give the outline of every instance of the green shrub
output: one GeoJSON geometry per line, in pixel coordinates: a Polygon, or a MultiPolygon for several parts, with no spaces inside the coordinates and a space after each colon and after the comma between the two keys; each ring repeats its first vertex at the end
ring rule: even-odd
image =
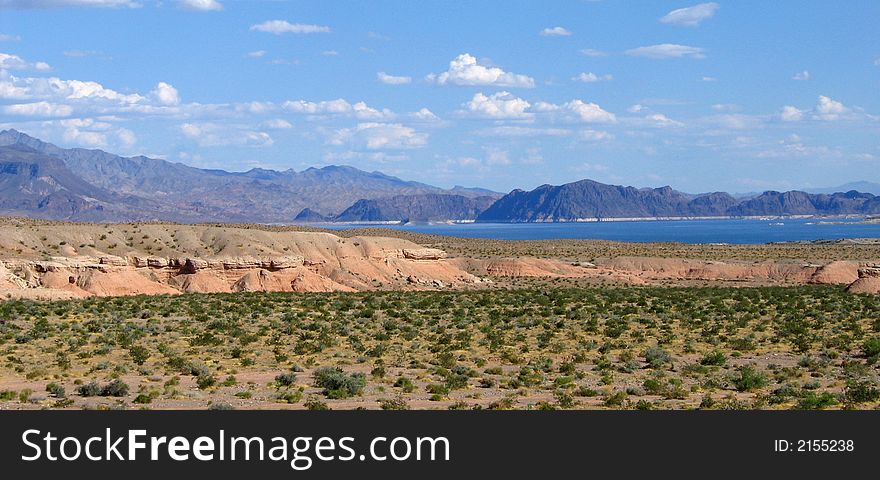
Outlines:
{"type": "Polygon", "coordinates": [[[314,375],[315,386],[324,389],[324,395],[333,399],[346,398],[361,394],[366,385],[366,379],[363,373],[348,374],[338,367],[322,367],[315,370],[314,375]]]}
{"type": "Polygon", "coordinates": [[[276,401],[283,403],[293,404],[301,401],[303,395],[302,391],[297,389],[298,390],[288,390],[280,392],[275,396],[276,401]]]}
{"type": "Polygon", "coordinates": [[[46,385],[46,390],[52,397],[60,398],[65,396],[65,388],[58,384],[53,382],[46,385]]]}
{"type": "Polygon", "coordinates": [[[863,353],[865,357],[869,358],[872,362],[876,360],[880,355],[880,336],[874,336],[864,341],[862,347],[863,353]]]}
{"type": "Polygon", "coordinates": [[[152,397],[149,395],[145,394],[141,393],[143,394],[138,394],[133,401],[133,403],[140,404],[148,404],[152,402],[152,397]]]}
{"type": "Polygon", "coordinates": [[[612,394],[608,395],[604,401],[604,405],[607,407],[614,407],[618,408],[623,406],[626,399],[628,395],[623,391],[619,391],[612,394]]]}
{"type": "Polygon", "coordinates": [[[651,368],[660,368],[672,362],[671,355],[664,349],[655,346],[647,349],[644,355],[646,361],[651,368]]]}
{"type": "Polygon", "coordinates": [[[101,389],[101,396],[123,397],[128,395],[129,390],[129,386],[121,380],[115,379],[101,389]]]}
{"type": "Polygon", "coordinates": [[[449,393],[449,389],[447,386],[439,384],[428,384],[425,388],[426,392],[435,395],[441,395],[445,396],[449,393]]]}
{"type": "Polygon", "coordinates": [[[101,387],[95,382],[93,381],[86,384],[81,385],[76,388],[76,393],[83,397],[87,397],[100,396],[102,391],[101,387]]]}
{"type": "Polygon", "coordinates": [[[727,357],[723,353],[719,351],[715,351],[706,355],[700,360],[699,364],[706,366],[721,366],[725,365],[727,361],[727,357]]]}
{"type": "Polygon", "coordinates": [[[736,389],[741,392],[754,390],[762,388],[768,385],[768,379],[766,375],[752,366],[745,365],[738,368],[737,373],[731,380],[736,389]]]}
{"type": "Polygon", "coordinates": [[[315,410],[319,411],[324,410],[330,410],[330,409],[326,402],[323,401],[316,397],[310,397],[304,404],[305,408],[309,410],[315,410]]]}
{"type": "Polygon", "coordinates": [[[21,390],[18,395],[20,404],[21,403],[28,403],[33,392],[31,389],[26,388],[22,390],[21,390]]]}
{"type": "Polygon", "coordinates": [[[150,356],[149,351],[146,347],[139,345],[134,345],[129,348],[129,355],[133,362],[139,365],[143,365],[150,356]]]}
{"type": "Polygon", "coordinates": [[[844,392],[844,399],[846,403],[854,404],[868,402],[877,401],[880,397],[880,391],[872,380],[851,380],[847,382],[844,392]]]}
{"type": "Polygon", "coordinates": [[[583,397],[594,397],[598,396],[600,392],[594,389],[582,386],[575,391],[575,395],[583,397]]]}
{"type": "Polygon", "coordinates": [[[411,380],[404,376],[400,376],[395,382],[393,386],[396,387],[401,388],[404,393],[409,393],[415,390],[415,386],[411,380]]]}
{"type": "Polygon", "coordinates": [[[837,404],[837,399],[831,392],[822,392],[820,395],[813,391],[809,391],[801,398],[798,404],[798,408],[806,410],[821,409],[837,404]]]}
{"type": "Polygon", "coordinates": [[[291,372],[292,373],[282,373],[275,376],[275,381],[276,385],[281,386],[288,387],[295,384],[297,378],[296,374],[291,372]]]}
{"type": "Polygon", "coordinates": [[[211,387],[216,384],[216,378],[210,374],[205,375],[198,375],[196,378],[196,382],[198,389],[203,390],[211,387]]]}
{"type": "Polygon", "coordinates": [[[410,406],[402,396],[397,397],[392,399],[379,399],[378,401],[382,410],[409,410],[410,406]]]}
{"type": "Polygon", "coordinates": [[[567,392],[563,390],[556,390],[554,393],[554,397],[559,407],[565,409],[571,408],[575,406],[575,401],[572,395],[567,392]]]}

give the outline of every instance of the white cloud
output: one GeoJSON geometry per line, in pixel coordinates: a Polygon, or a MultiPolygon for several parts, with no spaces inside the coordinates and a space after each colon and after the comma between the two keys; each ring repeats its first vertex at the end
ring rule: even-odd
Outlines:
{"type": "Polygon", "coordinates": [[[709,76],[702,76],[701,79],[701,81],[708,82],[714,82],[718,80],[717,77],[709,76]]]}
{"type": "Polygon", "coordinates": [[[843,152],[836,148],[832,148],[825,146],[814,146],[806,145],[800,142],[790,143],[785,141],[781,141],[778,146],[774,146],[773,148],[757,152],[756,156],[759,158],[793,158],[802,157],[820,159],[839,159],[844,157],[843,152]]]}
{"type": "Polygon", "coordinates": [[[263,57],[267,54],[267,50],[256,50],[258,51],[254,51],[247,53],[247,56],[251,58],[259,58],[263,57]]]}
{"type": "Polygon", "coordinates": [[[339,114],[351,112],[351,104],[342,98],[334,100],[317,102],[311,102],[303,100],[291,101],[284,102],[283,107],[286,109],[296,113],[315,114],[339,114]]]}
{"type": "Polygon", "coordinates": [[[610,140],[614,138],[611,134],[605,131],[600,131],[588,129],[588,130],[581,131],[579,135],[581,139],[589,141],[601,141],[610,140]]]}
{"type": "Polygon", "coordinates": [[[802,120],[804,115],[803,111],[793,106],[784,106],[780,114],[780,118],[784,121],[790,122],[802,120]]]}
{"type": "Polygon", "coordinates": [[[610,169],[606,165],[591,163],[584,163],[572,169],[576,171],[584,172],[605,173],[610,169]]]}
{"type": "Polygon", "coordinates": [[[358,102],[352,105],[352,111],[355,117],[356,118],[364,120],[379,120],[391,118],[394,116],[393,112],[387,109],[380,110],[370,107],[364,102],[358,102]]]}
{"type": "Polygon", "coordinates": [[[122,128],[117,131],[117,136],[122,145],[128,148],[132,147],[137,141],[136,135],[130,130],[122,128]]]}
{"type": "Polygon", "coordinates": [[[428,109],[423,107],[416,112],[412,112],[412,117],[418,120],[425,121],[436,121],[440,120],[438,116],[428,109]]]}
{"type": "Polygon", "coordinates": [[[875,66],[880,66],[880,57],[879,57],[873,62],[875,66]]]}
{"type": "Polygon", "coordinates": [[[21,37],[16,35],[6,34],[0,33],[0,42],[17,42],[21,40],[21,37]]]}
{"type": "Polygon", "coordinates": [[[277,108],[275,104],[271,102],[267,102],[251,101],[253,102],[240,103],[235,105],[235,110],[260,115],[266,114],[276,110],[277,108]]]}
{"type": "Polygon", "coordinates": [[[656,59],[683,58],[689,58],[700,59],[705,58],[705,50],[701,48],[697,47],[667,43],[640,47],[628,50],[623,53],[629,56],[642,57],[656,59]]]}
{"type": "Polygon", "coordinates": [[[294,126],[289,122],[283,119],[270,119],[261,123],[260,126],[265,129],[281,130],[286,129],[290,129],[294,126]]]}
{"type": "Polygon", "coordinates": [[[321,52],[321,55],[326,56],[338,56],[339,54],[339,52],[335,50],[325,50],[321,52]]]}
{"type": "Polygon", "coordinates": [[[617,121],[615,115],[602,109],[600,106],[594,103],[586,103],[579,99],[576,99],[561,105],[566,109],[576,115],[580,121],[591,123],[613,123],[617,121]]]}
{"type": "Polygon", "coordinates": [[[565,136],[571,134],[570,130],[559,128],[542,128],[515,126],[498,126],[478,131],[477,133],[484,136],[515,137],[548,136],[565,136]]]}
{"type": "Polygon", "coordinates": [[[685,125],[683,123],[669,118],[662,114],[657,113],[655,114],[648,115],[644,118],[649,121],[652,125],[660,127],[680,127],[685,125]]]}
{"type": "Polygon", "coordinates": [[[488,148],[486,154],[487,152],[486,164],[491,165],[508,165],[512,163],[508,151],[496,148],[488,148]]]}
{"type": "Polygon", "coordinates": [[[358,124],[354,129],[345,128],[337,131],[329,142],[334,145],[350,144],[358,148],[364,148],[370,150],[396,150],[423,147],[427,142],[427,134],[417,132],[416,129],[398,124],[370,122],[358,124]]]}
{"type": "Polygon", "coordinates": [[[538,101],[533,105],[535,106],[531,109],[537,112],[552,112],[557,111],[562,108],[558,105],[543,101],[538,101]]]}
{"type": "MultiPolygon", "coordinates": [[[[73,80],[62,80],[55,78],[49,78],[47,83],[54,93],[59,93],[66,98],[72,100],[90,98],[99,98],[124,103],[136,103],[141,101],[145,98],[137,94],[122,94],[111,89],[107,89],[97,82],[73,80]]],[[[36,82],[38,87],[43,82],[36,82]]]]}
{"type": "Polygon", "coordinates": [[[331,31],[330,27],[318,25],[310,24],[291,23],[285,20],[272,20],[253,25],[249,28],[252,30],[279,35],[286,33],[302,34],[323,33],[328,33],[331,31]]]}
{"type": "Polygon", "coordinates": [[[270,135],[264,132],[252,130],[245,125],[221,124],[209,122],[205,123],[185,123],[179,126],[181,132],[184,136],[197,142],[200,146],[207,147],[230,146],[245,146],[262,147],[271,146],[274,142],[270,135]]]}
{"type": "Polygon", "coordinates": [[[505,91],[500,91],[488,97],[482,93],[476,93],[470,101],[465,105],[469,112],[477,116],[499,119],[506,119],[525,118],[531,116],[525,111],[530,107],[530,103],[505,91]]]}
{"type": "Polygon", "coordinates": [[[452,84],[456,85],[479,86],[516,87],[531,88],[535,86],[534,79],[525,75],[506,72],[500,68],[480,64],[475,57],[467,53],[463,53],[451,61],[447,71],[437,74],[430,74],[426,77],[428,81],[440,85],[452,84]]]}
{"type": "Polygon", "coordinates": [[[598,57],[603,57],[607,56],[607,53],[603,51],[595,49],[589,48],[585,48],[587,49],[582,49],[581,48],[580,53],[586,56],[591,57],[597,58],[598,57]]]}
{"type": "Polygon", "coordinates": [[[186,123],[180,126],[181,132],[186,136],[190,138],[197,138],[202,135],[202,130],[199,126],[190,123],[186,123]]]}
{"type": "Polygon", "coordinates": [[[377,72],[377,79],[381,82],[385,84],[392,85],[398,85],[407,84],[411,83],[411,77],[407,76],[396,76],[387,74],[384,72],[377,72]]]}
{"type": "Polygon", "coordinates": [[[723,114],[712,116],[707,118],[708,123],[727,130],[741,130],[757,128],[763,124],[764,118],[752,115],[738,114],[723,114]]]}
{"type": "Polygon", "coordinates": [[[603,81],[609,81],[613,80],[613,76],[609,74],[601,75],[597,75],[591,72],[583,72],[576,76],[572,78],[572,80],[587,83],[593,83],[603,81]]]}
{"type": "Polygon", "coordinates": [[[153,91],[151,91],[151,96],[156,99],[159,104],[167,106],[171,106],[180,104],[180,98],[177,89],[165,82],[159,82],[153,91]]]}
{"type": "Polygon", "coordinates": [[[792,78],[793,80],[800,81],[805,81],[810,79],[810,73],[806,70],[804,70],[804,71],[796,73],[792,78]]]}
{"type": "Polygon", "coordinates": [[[72,58],[80,58],[93,57],[101,54],[100,52],[89,50],[67,50],[63,52],[64,56],[72,58]]]}
{"type": "Polygon", "coordinates": [[[563,27],[558,26],[556,27],[552,27],[544,28],[540,33],[541,36],[569,36],[573,33],[563,27]]]}
{"type": "Polygon", "coordinates": [[[89,131],[83,131],[76,127],[70,127],[65,130],[62,136],[65,142],[87,148],[93,148],[106,147],[107,143],[107,138],[105,134],[99,132],[89,131]]]}
{"type": "Polygon", "coordinates": [[[30,103],[7,105],[3,107],[3,112],[10,115],[48,117],[63,117],[71,115],[73,111],[71,106],[42,101],[30,103]]]}
{"type": "Polygon", "coordinates": [[[545,161],[544,157],[540,149],[535,147],[526,149],[526,155],[521,161],[522,164],[531,165],[536,165],[543,164],[545,161]]]}
{"type": "Polygon", "coordinates": [[[178,0],[181,7],[189,10],[208,11],[218,11],[223,10],[223,6],[218,0],[178,0]]]}
{"type": "Polygon", "coordinates": [[[31,63],[26,61],[17,55],[12,54],[0,53],[0,69],[17,70],[33,70],[44,71],[51,70],[51,68],[46,62],[39,62],[31,63]]]}
{"type": "Polygon", "coordinates": [[[138,2],[130,0],[0,0],[0,9],[7,8],[25,9],[36,8],[86,7],[103,8],[118,8],[122,7],[133,8],[139,8],[143,5],[138,2]]]}
{"type": "Polygon", "coordinates": [[[479,159],[472,157],[463,157],[456,159],[451,162],[459,166],[464,167],[478,167],[482,165],[482,163],[479,159]]]}
{"type": "Polygon", "coordinates": [[[0,68],[5,69],[27,69],[29,64],[20,57],[14,54],[10,54],[0,53],[0,68]]]}
{"type": "Polygon", "coordinates": [[[670,12],[666,15],[658,20],[663,23],[681,26],[697,26],[703,21],[712,17],[720,7],[716,2],[699,4],[691,7],[677,9],[670,12]]]}
{"type": "Polygon", "coordinates": [[[850,111],[850,110],[841,103],[826,96],[819,96],[817,105],[814,110],[814,118],[831,121],[839,119],[850,111]]]}
{"type": "Polygon", "coordinates": [[[54,77],[20,77],[0,74],[0,98],[17,99],[34,99],[60,101],[96,101],[113,102],[121,104],[133,104],[143,101],[144,97],[137,94],[123,94],[107,88],[96,82],[75,80],[64,80],[54,77]]]}
{"type": "Polygon", "coordinates": [[[711,109],[718,111],[737,111],[741,108],[739,105],[730,103],[722,103],[724,104],[718,103],[720,104],[713,104],[711,109]]]}
{"type": "Polygon", "coordinates": [[[313,102],[302,100],[283,102],[282,107],[294,113],[314,115],[348,115],[363,120],[379,120],[393,118],[395,113],[387,109],[380,110],[370,107],[365,102],[359,102],[352,104],[342,98],[328,101],[313,102]]]}
{"type": "Polygon", "coordinates": [[[636,113],[641,112],[641,111],[646,108],[642,105],[640,104],[635,104],[627,108],[627,111],[631,113],[636,113]]]}
{"type": "Polygon", "coordinates": [[[299,60],[295,59],[291,60],[287,59],[272,59],[267,62],[268,64],[273,65],[299,65],[299,60]]]}

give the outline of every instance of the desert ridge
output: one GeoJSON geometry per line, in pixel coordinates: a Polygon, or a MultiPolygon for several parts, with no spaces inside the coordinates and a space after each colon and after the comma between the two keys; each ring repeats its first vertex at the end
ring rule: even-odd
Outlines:
{"type": "Polygon", "coordinates": [[[480,279],[466,272],[455,262],[446,259],[443,251],[422,247],[402,239],[373,237],[342,238],[328,233],[296,232],[275,232],[207,226],[144,225],[135,227],[115,226],[42,226],[33,228],[0,227],[4,253],[0,270],[0,289],[6,297],[57,298],[124,295],[268,291],[313,292],[371,290],[382,288],[418,289],[427,286],[452,286],[479,283],[480,279]],[[109,237],[118,233],[129,235],[121,240],[134,245],[134,236],[138,237],[138,249],[117,242],[109,237]],[[49,238],[56,248],[46,255],[49,238]],[[111,242],[102,250],[97,244],[111,242]]]}
{"type": "Polygon", "coordinates": [[[401,238],[368,235],[345,237],[325,232],[290,231],[244,226],[161,224],[79,224],[12,221],[0,225],[0,296],[7,298],[60,299],[97,296],[152,295],[191,293],[375,291],[380,290],[448,290],[495,288],[509,278],[581,279],[632,285],[673,285],[696,281],[742,284],[829,284],[852,285],[852,292],[871,293],[878,291],[878,268],[876,262],[848,260],[813,263],[775,260],[753,261],[721,261],[681,258],[612,256],[582,261],[554,257],[449,255],[442,249],[401,238]]]}

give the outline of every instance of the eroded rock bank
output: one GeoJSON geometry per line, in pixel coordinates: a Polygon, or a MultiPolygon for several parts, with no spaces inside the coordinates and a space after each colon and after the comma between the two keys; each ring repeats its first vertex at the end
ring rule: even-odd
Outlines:
{"type": "Polygon", "coordinates": [[[288,254],[271,256],[243,255],[239,256],[171,257],[138,254],[89,256],[70,251],[41,260],[17,258],[5,259],[0,262],[0,292],[4,297],[55,298],[149,294],[209,293],[258,291],[291,292],[359,291],[381,289],[402,289],[459,288],[483,283],[482,279],[464,270],[441,250],[426,248],[401,239],[374,237],[358,237],[346,239],[323,233],[297,233],[276,234],[286,237],[288,254]]]}
{"type": "Polygon", "coordinates": [[[637,285],[677,285],[693,281],[775,285],[828,284],[850,285],[849,292],[877,294],[880,272],[876,262],[840,261],[813,263],[790,261],[714,261],[690,259],[620,256],[579,261],[529,257],[473,258],[466,256],[452,257],[440,249],[423,246],[404,239],[374,236],[342,237],[322,232],[267,231],[253,228],[195,225],[74,225],[0,226],[0,298],[69,298],[93,296],[267,291],[278,292],[305,292],[490,288],[504,278],[583,278],[637,285]]]}
{"type": "Polygon", "coordinates": [[[857,293],[880,294],[880,264],[874,264],[858,270],[859,278],[850,285],[847,290],[852,293],[857,293]]]}

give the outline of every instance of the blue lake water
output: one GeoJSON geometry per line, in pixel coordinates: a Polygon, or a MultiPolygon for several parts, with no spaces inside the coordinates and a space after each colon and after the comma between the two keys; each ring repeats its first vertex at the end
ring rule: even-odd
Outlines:
{"type": "MultiPolygon", "coordinates": [[[[637,242],[726,243],[755,244],[787,241],[856,238],[880,238],[880,224],[862,224],[836,219],[837,224],[820,224],[818,219],[757,220],[753,219],[725,219],[721,220],[630,221],[624,222],[555,223],[497,224],[433,224],[411,225],[379,225],[383,227],[422,233],[462,237],[519,240],[558,239],[598,239],[637,242]]],[[[378,225],[321,224],[325,228],[340,229],[378,225]]]]}

